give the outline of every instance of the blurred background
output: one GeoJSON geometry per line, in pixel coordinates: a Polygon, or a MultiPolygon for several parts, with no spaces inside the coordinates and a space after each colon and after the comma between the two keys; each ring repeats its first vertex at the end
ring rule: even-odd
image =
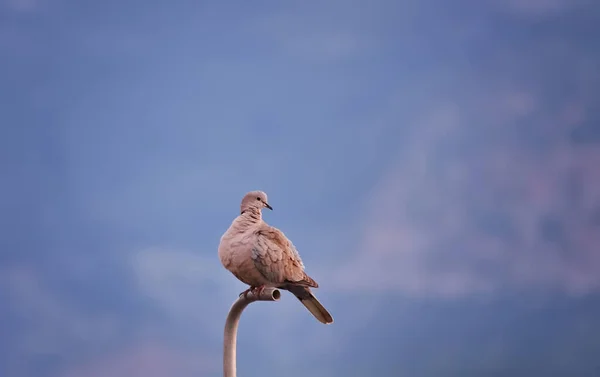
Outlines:
{"type": "Polygon", "coordinates": [[[238,213],[242,194],[255,188],[266,191],[275,210],[265,214],[266,221],[282,229],[300,250],[309,274],[321,284],[315,295],[332,311],[336,324],[323,327],[287,292],[279,303],[255,303],[244,314],[239,332],[238,369],[241,376],[407,376],[416,377],[535,376],[600,377],[600,51],[597,44],[600,4],[591,0],[444,0],[289,2],[144,1],[0,0],[0,377],[106,377],[221,376],[222,329],[228,308],[245,287],[221,266],[216,253],[220,237],[238,213]]]}

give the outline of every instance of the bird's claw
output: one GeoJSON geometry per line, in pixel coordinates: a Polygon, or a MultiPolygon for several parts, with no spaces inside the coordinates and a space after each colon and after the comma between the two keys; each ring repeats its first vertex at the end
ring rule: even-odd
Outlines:
{"type": "Polygon", "coordinates": [[[260,296],[263,292],[265,288],[265,286],[263,285],[256,287],[255,291],[253,292],[257,297],[260,296]]]}
{"type": "Polygon", "coordinates": [[[255,287],[253,286],[252,286],[240,293],[239,297],[242,297],[247,298],[247,295],[250,293],[258,297],[259,296],[262,294],[265,288],[265,286],[263,285],[255,287]]]}

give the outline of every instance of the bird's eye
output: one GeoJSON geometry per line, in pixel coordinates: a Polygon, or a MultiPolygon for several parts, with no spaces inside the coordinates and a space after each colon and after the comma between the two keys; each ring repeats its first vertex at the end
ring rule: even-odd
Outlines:
{"type": "Polygon", "coordinates": [[[259,197],[256,198],[258,199],[256,200],[261,201],[261,198],[259,197]]]}

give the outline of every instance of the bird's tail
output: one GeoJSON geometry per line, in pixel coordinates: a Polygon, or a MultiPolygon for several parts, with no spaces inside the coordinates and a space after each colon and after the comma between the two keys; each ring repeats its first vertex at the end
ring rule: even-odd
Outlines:
{"type": "Polygon", "coordinates": [[[286,288],[297,297],[300,301],[313,315],[317,320],[324,324],[330,324],[334,322],[334,321],[331,315],[312,293],[309,287],[296,285],[291,285],[286,288]]]}

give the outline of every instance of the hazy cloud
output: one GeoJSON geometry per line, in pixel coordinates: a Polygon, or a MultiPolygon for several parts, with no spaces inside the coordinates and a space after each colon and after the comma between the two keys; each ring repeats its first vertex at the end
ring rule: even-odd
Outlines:
{"type": "Polygon", "coordinates": [[[374,188],[367,202],[361,251],[346,271],[340,272],[340,279],[355,288],[395,289],[417,295],[452,296],[509,289],[559,289],[575,294],[583,294],[600,289],[600,258],[595,251],[600,240],[598,213],[600,209],[600,177],[594,167],[600,163],[600,149],[597,145],[579,146],[570,139],[570,131],[586,119],[583,110],[568,103],[553,111],[557,114],[549,125],[537,98],[522,92],[495,95],[484,100],[462,101],[462,107],[451,102],[435,108],[416,125],[414,133],[390,170],[374,188]],[[531,149],[523,138],[524,130],[515,127],[526,127],[542,137],[541,148],[531,149]],[[486,138],[481,128],[493,136],[486,138]],[[471,109],[485,107],[481,113],[471,109]],[[518,126],[525,120],[532,124],[518,126]]]}
{"type": "Polygon", "coordinates": [[[165,345],[151,341],[147,341],[118,351],[104,357],[94,359],[86,363],[76,363],[59,374],[60,377],[78,377],[82,376],[91,377],[162,377],[174,375],[185,377],[213,375],[218,373],[221,365],[215,360],[206,357],[206,353],[199,349],[175,350],[165,345]]]}
{"type": "Polygon", "coordinates": [[[3,3],[8,9],[19,12],[27,12],[35,10],[39,4],[39,0],[3,0],[3,3]]]}
{"type": "Polygon", "coordinates": [[[588,0],[493,0],[496,5],[504,7],[514,12],[529,15],[544,15],[553,14],[586,5],[590,3],[588,0]]]}

